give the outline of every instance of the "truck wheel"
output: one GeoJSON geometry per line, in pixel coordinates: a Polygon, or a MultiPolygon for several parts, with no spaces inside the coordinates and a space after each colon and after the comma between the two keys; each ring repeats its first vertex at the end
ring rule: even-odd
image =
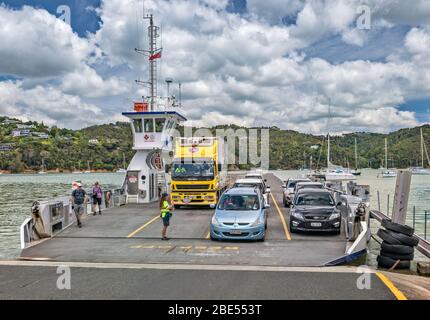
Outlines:
{"type": "Polygon", "coordinates": [[[408,226],[395,223],[387,219],[383,219],[381,223],[381,224],[385,229],[399,233],[403,234],[407,236],[412,236],[414,233],[414,229],[408,226]]]}

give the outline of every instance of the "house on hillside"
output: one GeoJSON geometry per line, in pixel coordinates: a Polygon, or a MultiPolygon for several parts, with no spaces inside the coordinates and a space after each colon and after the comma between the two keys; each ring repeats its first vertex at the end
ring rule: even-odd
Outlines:
{"type": "Polygon", "coordinates": [[[94,145],[99,144],[99,143],[98,139],[94,138],[90,139],[88,141],[89,144],[93,144],[94,145]]]}
{"type": "Polygon", "coordinates": [[[13,130],[11,134],[11,136],[16,137],[23,137],[30,136],[30,130],[26,129],[16,129],[18,130],[13,130]]]}
{"type": "Polygon", "coordinates": [[[18,124],[17,125],[17,129],[34,129],[35,127],[34,125],[18,124]]]}
{"type": "Polygon", "coordinates": [[[14,149],[14,144],[8,143],[4,144],[0,144],[0,152],[10,151],[14,149]]]}
{"type": "Polygon", "coordinates": [[[6,119],[2,121],[1,124],[4,125],[16,124],[20,122],[19,120],[10,119],[6,119]]]}
{"type": "Polygon", "coordinates": [[[37,137],[41,139],[48,139],[49,137],[49,135],[47,133],[43,132],[32,132],[32,135],[37,137]]]}

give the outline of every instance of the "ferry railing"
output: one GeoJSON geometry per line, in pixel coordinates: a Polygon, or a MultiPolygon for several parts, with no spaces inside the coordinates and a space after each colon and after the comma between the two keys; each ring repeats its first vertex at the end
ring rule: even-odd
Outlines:
{"type": "MultiPolygon", "coordinates": [[[[76,218],[72,208],[71,200],[71,196],[64,196],[51,199],[39,201],[38,217],[35,222],[33,217],[25,219],[25,220],[20,227],[20,232],[21,248],[24,249],[32,242],[46,238],[52,237],[69,227],[75,222],[76,218]],[[36,231],[36,223],[38,227],[36,231]]],[[[103,210],[124,205],[126,204],[126,197],[124,189],[120,188],[115,189],[111,189],[103,192],[101,209],[103,210]]],[[[90,197],[89,200],[84,207],[84,214],[89,215],[92,211],[92,205],[90,197]]]]}

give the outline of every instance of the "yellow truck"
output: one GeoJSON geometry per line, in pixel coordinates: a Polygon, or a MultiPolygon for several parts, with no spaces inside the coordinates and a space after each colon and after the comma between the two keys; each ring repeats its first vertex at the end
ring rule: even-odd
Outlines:
{"type": "Polygon", "coordinates": [[[227,187],[227,172],[226,155],[224,147],[224,140],[216,137],[191,137],[189,138],[176,138],[175,145],[174,156],[171,169],[171,198],[176,206],[187,205],[207,205],[216,204],[220,195],[227,187]]]}

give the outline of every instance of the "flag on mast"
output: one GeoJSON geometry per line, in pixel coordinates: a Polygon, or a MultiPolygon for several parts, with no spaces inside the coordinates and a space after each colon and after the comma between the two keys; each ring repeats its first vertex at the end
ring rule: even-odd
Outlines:
{"type": "Polygon", "coordinates": [[[150,61],[153,60],[160,58],[161,58],[161,50],[156,53],[150,56],[149,59],[150,61]]]}

